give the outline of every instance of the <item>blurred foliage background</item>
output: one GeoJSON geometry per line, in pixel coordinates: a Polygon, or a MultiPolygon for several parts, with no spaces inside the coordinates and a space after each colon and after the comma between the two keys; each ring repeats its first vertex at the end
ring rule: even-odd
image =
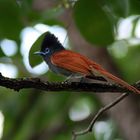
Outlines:
{"type": "MultiPolygon", "coordinates": [[[[139,16],[140,12],[140,1],[136,0],[76,0],[52,0],[0,0],[0,71],[4,76],[13,78],[24,77],[39,77],[44,80],[55,81],[60,81],[64,80],[64,77],[58,76],[48,70],[45,64],[31,68],[28,60],[29,50],[36,39],[43,33],[47,31],[50,31],[54,33],[60,38],[62,43],[69,49],[76,47],[69,35],[69,30],[74,23],[85,41],[98,49],[106,49],[106,50],[119,72],[118,72],[127,82],[132,83],[138,81],[140,77],[140,20],[139,16]],[[62,16],[66,14],[68,16],[62,16]]],[[[18,93],[2,87],[0,89],[0,135],[1,139],[6,140],[66,140],[71,139],[71,134],[72,130],[80,130],[86,127],[96,112],[102,105],[99,98],[97,98],[93,93],[83,93],[57,92],[59,93],[46,92],[34,89],[27,90],[23,90],[18,93]]],[[[120,125],[116,124],[115,119],[112,119],[109,114],[104,114],[95,125],[93,132],[87,135],[79,137],[78,140],[118,140],[125,139],[127,135],[123,135],[119,127],[120,125]]],[[[36,64],[39,58],[33,55],[32,59],[36,64]]],[[[97,60],[104,56],[105,55],[97,57],[97,60]]],[[[76,41],[80,44],[81,40],[76,41]]],[[[85,46],[88,52],[89,48],[85,46]]],[[[101,58],[105,61],[106,61],[106,58],[101,58]]],[[[80,51],[82,52],[82,47],[80,51]]]]}

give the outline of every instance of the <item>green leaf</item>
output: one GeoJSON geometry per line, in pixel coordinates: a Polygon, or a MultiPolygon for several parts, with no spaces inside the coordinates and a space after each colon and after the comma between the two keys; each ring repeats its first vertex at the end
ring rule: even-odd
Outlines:
{"type": "Polygon", "coordinates": [[[113,33],[113,27],[109,18],[103,9],[101,2],[102,1],[92,0],[89,1],[85,0],[80,0],[75,4],[74,11],[74,15],[75,21],[81,33],[87,40],[88,41],[94,44],[99,45],[103,45],[103,46],[111,44],[114,40],[113,33]]]}
{"type": "Polygon", "coordinates": [[[5,55],[2,50],[0,45],[0,57],[6,56],[5,55]]]}
{"type": "Polygon", "coordinates": [[[138,0],[129,0],[129,4],[130,8],[129,11],[129,15],[140,15],[140,1],[138,0]]]}
{"type": "Polygon", "coordinates": [[[105,8],[108,8],[109,15],[110,14],[116,17],[113,18],[117,17],[118,18],[123,17],[127,17],[128,16],[129,6],[129,1],[127,0],[109,0],[105,1],[105,6],[108,6],[105,8]]]}
{"type": "Polygon", "coordinates": [[[47,32],[44,33],[35,41],[30,50],[29,55],[29,62],[31,67],[35,67],[36,66],[42,62],[42,58],[41,57],[34,54],[36,52],[40,51],[42,42],[44,38],[44,36],[45,36],[47,32]]]}
{"type": "Polygon", "coordinates": [[[0,0],[0,38],[8,38],[14,40],[19,40],[19,35],[21,30],[23,26],[20,15],[20,10],[18,6],[15,1],[9,0],[0,0]]]}

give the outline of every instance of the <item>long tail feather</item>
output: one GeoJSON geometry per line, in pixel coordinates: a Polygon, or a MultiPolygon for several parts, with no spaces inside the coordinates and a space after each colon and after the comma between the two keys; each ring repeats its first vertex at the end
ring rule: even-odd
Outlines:
{"type": "Polygon", "coordinates": [[[138,94],[140,94],[140,90],[137,89],[133,86],[132,86],[126,82],[119,78],[104,70],[100,70],[101,75],[102,74],[106,77],[112,80],[116,83],[117,83],[122,86],[128,89],[128,90],[138,94]]]}

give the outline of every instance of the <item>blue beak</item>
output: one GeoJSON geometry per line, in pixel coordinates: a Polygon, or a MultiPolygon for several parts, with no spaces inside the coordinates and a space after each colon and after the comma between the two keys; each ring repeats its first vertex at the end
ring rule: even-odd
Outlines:
{"type": "Polygon", "coordinates": [[[36,55],[40,55],[44,56],[46,54],[43,52],[37,52],[33,53],[36,55]]]}

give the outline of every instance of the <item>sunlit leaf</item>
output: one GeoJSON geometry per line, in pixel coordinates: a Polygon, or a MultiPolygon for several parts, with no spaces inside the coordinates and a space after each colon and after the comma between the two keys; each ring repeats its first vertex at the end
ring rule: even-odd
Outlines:
{"type": "Polygon", "coordinates": [[[35,41],[30,50],[29,55],[29,62],[31,66],[31,67],[35,67],[36,66],[42,62],[42,58],[41,57],[34,54],[36,52],[40,51],[42,42],[44,38],[44,36],[45,36],[47,32],[44,33],[35,41]]]}
{"type": "Polygon", "coordinates": [[[110,20],[107,15],[103,9],[101,2],[102,1],[93,0],[95,1],[90,0],[92,1],[83,0],[79,0],[75,5],[74,10],[74,15],[75,21],[82,35],[90,42],[97,45],[102,45],[104,46],[109,44],[113,42],[114,41],[113,34],[113,27],[110,20]]]}

